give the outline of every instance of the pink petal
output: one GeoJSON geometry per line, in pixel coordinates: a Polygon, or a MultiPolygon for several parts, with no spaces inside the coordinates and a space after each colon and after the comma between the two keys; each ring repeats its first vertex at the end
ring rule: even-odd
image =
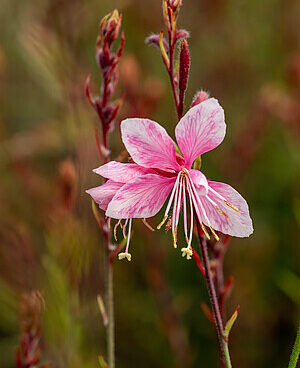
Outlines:
{"type": "Polygon", "coordinates": [[[102,210],[106,210],[109,203],[112,199],[116,193],[124,184],[124,183],[115,182],[109,179],[106,183],[100,186],[86,190],[86,194],[87,192],[99,206],[102,210]]]}
{"type": "Polygon", "coordinates": [[[174,184],[176,179],[175,177],[169,178],[160,175],[152,174],[146,174],[148,175],[141,176],[124,185],[117,193],[109,204],[106,214],[107,216],[118,219],[125,218],[147,218],[155,215],[160,210],[168,196],[174,184]]]}
{"type": "Polygon", "coordinates": [[[100,175],[106,178],[111,179],[117,182],[125,183],[137,177],[151,172],[152,171],[136,164],[127,164],[121,163],[114,161],[110,162],[97,168],[93,170],[95,173],[100,175]]]}
{"type": "Polygon", "coordinates": [[[185,165],[188,169],[192,165],[193,161],[200,155],[217,147],[222,141],[224,139],[226,127],[225,122],[224,111],[216,99],[210,98],[191,108],[176,126],[175,133],[178,145],[185,159],[185,165]]]}
{"type": "Polygon", "coordinates": [[[181,169],[177,162],[176,157],[175,145],[173,141],[169,136],[165,129],[155,122],[148,119],[142,119],[135,118],[122,121],[121,125],[122,139],[126,148],[134,161],[140,165],[149,168],[157,168],[171,170],[181,169]]]}
{"type": "Polygon", "coordinates": [[[199,195],[206,195],[208,191],[208,182],[205,176],[201,171],[192,169],[188,171],[190,172],[189,173],[194,185],[197,190],[199,195]]]}
{"type": "MultiPolygon", "coordinates": [[[[223,201],[210,191],[207,194],[228,217],[227,218],[222,214],[204,197],[200,197],[211,225],[214,229],[229,235],[239,237],[247,237],[253,233],[253,227],[249,212],[248,206],[246,201],[237,191],[227,184],[212,181],[208,181],[208,185],[227,200],[231,204],[235,206],[240,211],[237,211],[226,205],[223,201]]],[[[203,222],[208,225],[204,220],[203,222]]]]}

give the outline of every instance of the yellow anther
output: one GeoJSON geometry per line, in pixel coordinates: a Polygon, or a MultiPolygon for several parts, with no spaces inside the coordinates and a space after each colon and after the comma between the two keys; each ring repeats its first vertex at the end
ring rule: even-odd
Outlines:
{"type": "Polygon", "coordinates": [[[210,229],[213,235],[217,242],[218,240],[219,242],[219,237],[218,236],[215,232],[211,226],[209,226],[210,229]]]}
{"type": "Polygon", "coordinates": [[[129,261],[131,261],[131,254],[129,253],[122,252],[124,253],[119,253],[118,256],[119,260],[125,259],[125,258],[129,261]]]}
{"type": "Polygon", "coordinates": [[[146,227],[150,230],[154,232],[156,230],[154,229],[153,229],[151,225],[147,222],[145,218],[143,218],[142,221],[146,227]]]}
{"type": "Polygon", "coordinates": [[[202,229],[208,240],[210,240],[210,237],[203,223],[201,221],[201,225],[202,229]]]}
{"type": "Polygon", "coordinates": [[[167,219],[168,217],[168,215],[166,215],[161,222],[157,227],[158,230],[161,228],[167,219]]]}
{"type": "Polygon", "coordinates": [[[174,232],[172,234],[173,238],[173,242],[174,248],[177,248],[177,226],[175,226],[174,232]]]}
{"type": "Polygon", "coordinates": [[[223,201],[227,204],[225,205],[227,205],[236,211],[239,211],[239,209],[230,203],[226,200],[223,201]]]}
{"type": "Polygon", "coordinates": [[[181,250],[182,254],[182,257],[186,257],[188,261],[189,260],[192,259],[193,252],[192,251],[189,247],[185,247],[187,248],[182,248],[181,250]]]}
{"type": "Polygon", "coordinates": [[[123,236],[125,240],[126,238],[126,225],[124,225],[122,229],[123,231],[123,236]]]}
{"type": "Polygon", "coordinates": [[[185,239],[187,244],[189,243],[189,239],[187,235],[185,235],[185,239]]]}
{"type": "Polygon", "coordinates": [[[107,219],[107,224],[109,230],[111,227],[111,219],[109,216],[107,219]]]}
{"type": "Polygon", "coordinates": [[[229,218],[227,214],[222,211],[219,207],[216,207],[216,209],[228,219],[229,218]]]}

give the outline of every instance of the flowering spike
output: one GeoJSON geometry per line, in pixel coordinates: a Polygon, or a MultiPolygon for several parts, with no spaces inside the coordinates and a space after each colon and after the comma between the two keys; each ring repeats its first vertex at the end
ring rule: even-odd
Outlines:
{"type": "Polygon", "coordinates": [[[238,306],[233,314],[226,324],[223,334],[225,341],[228,342],[228,338],[233,325],[237,318],[240,307],[241,306],[238,306]]]}

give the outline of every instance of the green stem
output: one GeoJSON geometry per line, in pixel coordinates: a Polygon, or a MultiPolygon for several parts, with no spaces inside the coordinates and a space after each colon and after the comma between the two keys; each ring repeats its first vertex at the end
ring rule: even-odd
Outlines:
{"type": "Polygon", "coordinates": [[[230,356],[228,346],[228,342],[224,342],[223,347],[223,349],[225,361],[226,368],[232,368],[230,356]]]}
{"type": "Polygon", "coordinates": [[[296,368],[296,367],[300,352],[300,324],[297,333],[296,339],[293,350],[291,355],[289,364],[288,368],[296,368]]]}

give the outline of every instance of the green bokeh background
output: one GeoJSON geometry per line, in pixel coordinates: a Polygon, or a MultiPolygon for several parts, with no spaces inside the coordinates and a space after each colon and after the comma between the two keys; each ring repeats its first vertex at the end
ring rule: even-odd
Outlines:
{"type": "MultiPolygon", "coordinates": [[[[90,199],[83,191],[101,182],[91,170],[101,164],[94,140],[94,124],[98,120],[84,97],[84,84],[87,74],[92,71],[94,89],[101,82],[93,53],[99,20],[115,7],[122,13],[126,42],[123,71],[116,97],[128,94],[128,84],[133,83],[133,101],[147,99],[150,93],[152,102],[138,112],[160,122],[174,138],[176,117],[167,77],[158,50],[143,43],[146,36],[163,28],[160,0],[97,1],[93,0],[34,0],[28,1],[2,0],[0,8],[0,259],[0,365],[4,368],[14,367],[14,353],[19,337],[18,309],[22,293],[37,288],[43,293],[46,305],[43,321],[42,361],[51,361],[53,367],[97,367],[97,354],[105,354],[105,334],[95,296],[104,292],[103,267],[103,240],[91,212],[90,199]],[[70,210],[63,209],[61,191],[66,176],[74,193],[74,203],[70,210]]],[[[191,71],[186,102],[187,109],[195,92],[203,88],[218,98],[226,113],[227,135],[222,145],[202,158],[202,169],[209,179],[229,183],[241,192],[249,204],[255,231],[249,239],[232,239],[225,261],[225,275],[234,275],[235,285],[228,303],[228,318],[239,303],[241,312],[231,334],[230,347],[234,367],[287,367],[299,319],[300,293],[299,262],[299,232],[300,210],[299,188],[300,82],[299,25],[300,3],[292,0],[226,0],[184,0],[178,25],[190,31],[191,71]]],[[[134,261],[115,263],[116,358],[117,368],[140,367],[218,367],[217,345],[213,329],[200,308],[200,302],[207,302],[207,293],[203,278],[193,262],[182,259],[179,250],[172,249],[171,236],[162,232],[154,236],[135,220],[131,251],[134,261]],[[186,363],[179,363],[181,354],[187,354],[186,363]],[[184,345],[174,349],[180,335],[184,345]]],[[[112,156],[116,158],[123,148],[120,138],[118,121],[111,137],[112,156]]],[[[133,114],[134,108],[125,100],[120,119],[133,114]]],[[[156,224],[161,220],[159,215],[151,224],[156,224]]]]}

